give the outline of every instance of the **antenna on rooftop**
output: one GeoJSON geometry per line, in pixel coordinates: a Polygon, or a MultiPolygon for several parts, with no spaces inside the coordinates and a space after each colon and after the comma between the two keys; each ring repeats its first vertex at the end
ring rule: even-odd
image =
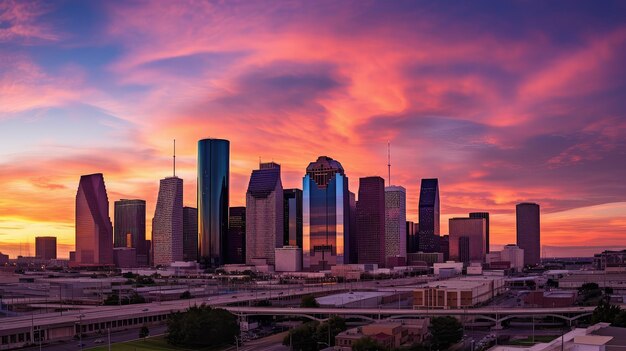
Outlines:
{"type": "Polygon", "coordinates": [[[390,168],[391,170],[390,155],[390,143],[388,140],[388,165],[387,163],[388,169],[388,186],[391,186],[391,175],[390,168]]]}
{"type": "Polygon", "coordinates": [[[175,162],[175,157],[176,159],[175,152],[176,148],[175,147],[176,143],[175,145],[175,138],[173,141],[173,176],[176,177],[176,172],[175,174],[176,169],[175,162]]]}

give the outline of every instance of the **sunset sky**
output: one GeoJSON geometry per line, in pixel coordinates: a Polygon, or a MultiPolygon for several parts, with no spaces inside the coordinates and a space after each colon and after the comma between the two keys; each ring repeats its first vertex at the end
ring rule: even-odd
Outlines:
{"type": "Polygon", "coordinates": [[[626,248],[626,1],[618,1],[282,1],[68,1],[40,2],[0,0],[0,253],[32,255],[35,235],[59,236],[59,256],[66,257],[74,242],[74,202],[80,174],[104,173],[113,219],[113,201],[123,198],[146,199],[148,224],[153,217],[159,179],[172,174],[172,139],[177,141],[177,173],[185,182],[184,204],[196,207],[196,145],[201,137],[225,138],[231,141],[231,206],[244,205],[247,182],[259,159],[281,163],[283,187],[301,187],[305,168],[321,154],[340,160],[356,194],[359,176],[387,175],[387,141],[391,141],[392,183],[407,187],[408,220],[416,220],[420,178],[439,177],[442,209],[442,232],[447,234],[447,219],[474,211],[491,212],[492,245],[515,243],[515,203],[525,201],[539,202],[542,212],[542,242],[547,256],[589,254],[607,248],[626,248]]]}

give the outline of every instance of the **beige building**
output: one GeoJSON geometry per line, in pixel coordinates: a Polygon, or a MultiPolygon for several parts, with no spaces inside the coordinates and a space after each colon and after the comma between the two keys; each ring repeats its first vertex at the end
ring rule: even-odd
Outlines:
{"type": "Polygon", "coordinates": [[[472,307],[487,301],[500,294],[504,289],[504,279],[501,277],[483,276],[477,276],[441,281],[436,281],[428,283],[414,291],[414,308],[435,308],[446,309],[472,307]]]}

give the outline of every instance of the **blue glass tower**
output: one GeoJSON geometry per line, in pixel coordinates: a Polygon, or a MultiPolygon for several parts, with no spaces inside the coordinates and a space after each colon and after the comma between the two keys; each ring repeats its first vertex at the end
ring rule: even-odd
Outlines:
{"type": "Polygon", "coordinates": [[[198,156],[197,169],[198,173],[197,186],[197,194],[199,259],[205,266],[216,267],[223,264],[225,260],[227,249],[226,245],[228,232],[229,188],[229,141],[220,139],[203,139],[198,141],[198,156]]]}

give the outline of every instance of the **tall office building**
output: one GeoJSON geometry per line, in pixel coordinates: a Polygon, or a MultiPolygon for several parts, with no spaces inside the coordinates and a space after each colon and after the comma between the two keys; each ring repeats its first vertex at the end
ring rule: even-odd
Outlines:
{"type": "Polygon", "coordinates": [[[442,235],[440,238],[440,245],[439,243],[440,248],[439,252],[441,252],[443,256],[443,262],[445,262],[449,260],[449,249],[450,251],[449,242],[449,235],[442,235]]]}
{"type": "Polygon", "coordinates": [[[43,237],[35,237],[35,256],[40,259],[46,260],[57,259],[57,238],[50,236],[43,237]]]}
{"type": "Polygon", "coordinates": [[[356,206],[357,210],[357,241],[359,258],[357,263],[364,264],[377,264],[381,267],[384,267],[386,262],[385,235],[385,192],[384,179],[379,176],[359,178],[359,194],[356,206]]]}
{"type": "Polygon", "coordinates": [[[146,242],[146,204],[145,200],[135,199],[122,199],[114,202],[114,247],[135,248],[136,258],[137,260],[136,265],[145,266],[149,264],[148,255],[148,250],[146,242]]]}
{"type": "Polygon", "coordinates": [[[226,243],[227,250],[226,251],[226,263],[231,264],[241,264],[245,263],[246,253],[246,207],[230,207],[229,214],[229,232],[226,243]]]}
{"type": "Polygon", "coordinates": [[[348,263],[358,263],[358,256],[357,233],[357,224],[356,205],[356,196],[354,192],[349,191],[349,246],[350,250],[348,263]]]}
{"type": "Polygon", "coordinates": [[[283,189],[283,205],[284,209],[283,214],[284,227],[283,246],[295,246],[302,248],[302,230],[303,225],[302,214],[302,190],[298,189],[283,189]]]}
{"type": "Polygon", "coordinates": [[[173,262],[183,260],[183,180],[177,177],[168,177],[160,180],[160,186],[154,216],[152,222],[152,230],[153,264],[156,266],[161,265],[165,266],[169,265],[173,262]]]}
{"type": "Polygon", "coordinates": [[[198,141],[198,156],[197,169],[198,173],[197,186],[197,199],[199,242],[199,259],[204,265],[216,267],[224,263],[226,252],[226,242],[228,233],[229,187],[229,141],[220,139],[204,139],[198,141]]]}
{"type": "Polygon", "coordinates": [[[438,179],[422,179],[419,200],[419,235],[419,251],[428,252],[438,252],[439,237],[440,233],[440,209],[439,198],[438,179]]]}
{"type": "Polygon", "coordinates": [[[260,164],[260,169],[252,172],[246,195],[246,264],[252,264],[253,260],[262,259],[268,264],[275,265],[275,248],[283,246],[284,229],[283,216],[283,193],[280,169],[280,165],[273,162],[260,164]]]}
{"type": "Polygon", "coordinates": [[[406,256],[407,252],[406,241],[406,191],[404,187],[398,186],[389,186],[385,188],[385,257],[386,255],[385,263],[387,267],[400,266],[406,265],[406,256]]]}
{"type": "Polygon", "coordinates": [[[192,207],[183,207],[183,261],[197,261],[198,257],[198,218],[197,220],[198,213],[197,209],[192,207]]]}
{"type": "Polygon", "coordinates": [[[75,236],[75,265],[84,266],[98,266],[113,265],[113,233],[112,226],[109,215],[109,203],[103,176],[100,172],[95,174],[85,175],[81,176],[76,197],[75,236]]]}
{"type": "Polygon", "coordinates": [[[303,265],[305,270],[317,271],[330,269],[332,265],[350,263],[349,215],[350,211],[348,180],[340,163],[327,156],[320,156],[316,161],[309,164],[306,170],[306,174],[303,178],[303,265]]]}
{"type": "Polygon", "coordinates": [[[469,213],[469,217],[472,218],[484,218],[486,221],[486,253],[490,253],[490,247],[489,220],[489,213],[487,212],[472,212],[474,213],[469,213]]]}
{"type": "Polygon", "coordinates": [[[472,262],[484,262],[486,253],[486,220],[483,218],[451,218],[449,221],[449,255],[451,260],[459,261],[467,263],[472,262]]]}
{"type": "Polygon", "coordinates": [[[516,205],[516,217],[517,243],[518,247],[524,250],[524,265],[535,265],[540,263],[540,208],[538,204],[534,203],[521,203],[516,205]]]}
{"type": "Polygon", "coordinates": [[[419,228],[419,224],[412,221],[406,221],[406,241],[407,253],[416,253],[419,251],[418,238],[419,228]]]}

